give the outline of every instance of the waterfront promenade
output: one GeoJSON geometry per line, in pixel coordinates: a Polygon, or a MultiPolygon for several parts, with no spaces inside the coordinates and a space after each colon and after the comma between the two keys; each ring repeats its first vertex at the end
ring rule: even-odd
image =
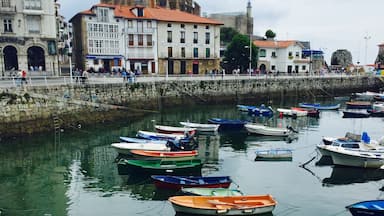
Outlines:
{"type": "MultiPolygon", "coordinates": [[[[273,79],[290,79],[317,78],[333,78],[337,77],[366,76],[375,76],[371,74],[348,75],[343,73],[328,73],[323,75],[298,75],[294,76],[282,75],[278,76],[268,75],[251,75],[245,74],[235,75],[231,74],[221,75],[168,75],[170,76],[162,75],[145,75],[135,76],[134,81],[126,81],[126,83],[143,83],[154,82],[177,81],[198,81],[221,80],[250,80],[273,79]]],[[[36,74],[28,75],[26,86],[43,86],[66,85],[98,84],[105,84],[124,83],[123,79],[120,75],[100,74],[91,74],[85,83],[81,82],[81,77],[59,76],[55,76],[40,74],[36,74]]],[[[8,88],[21,86],[19,78],[15,77],[3,77],[0,81],[0,88],[8,88]]]]}

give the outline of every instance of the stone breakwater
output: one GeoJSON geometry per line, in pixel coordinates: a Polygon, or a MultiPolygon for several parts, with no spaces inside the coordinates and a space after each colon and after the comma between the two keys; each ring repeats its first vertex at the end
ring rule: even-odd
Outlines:
{"type": "Polygon", "coordinates": [[[0,94],[0,137],[2,138],[19,135],[26,135],[38,132],[52,131],[56,128],[67,128],[76,127],[80,124],[93,124],[112,120],[123,117],[133,119],[172,106],[188,106],[194,104],[243,103],[266,100],[278,101],[288,97],[294,97],[313,100],[317,96],[333,96],[369,90],[377,90],[384,86],[383,81],[379,77],[351,76],[349,77],[310,77],[278,78],[231,80],[178,81],[125,84],[120,83],[112,84],[70,85],[28,87],[24,89],[11,88],[3,89],[0,94]]]}

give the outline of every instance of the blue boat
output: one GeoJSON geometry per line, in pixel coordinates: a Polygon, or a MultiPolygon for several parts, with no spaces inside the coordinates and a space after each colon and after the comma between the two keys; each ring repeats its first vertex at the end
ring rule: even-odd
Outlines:
{"type": "Polygon", "coordinates": [[[246,105],[237,105],[237,109],[242,112],[247,112],[247,113],[252,110],[256,108],[256,106],[246,105]]]}
{"type": "Polygon", "coordinates": [[[348,110],[344,110],[343,113],[343,118],[366,118],[370,117],[370,113],[366,111],[356,111],[348,110]]]}
{"type": "Polygon", "coordinates": [[[338,110],[340,108],[340,104],[326,105],[322,105],[319,103],[299,103],[299,106],[303,108],[308,108],[320,110],[338,110]]]}
{"type": "Polygon", "coordinates": [[[152,175],[151,177],[154,182],[155,186],[158,188],[170,189],[179,190],[182,188],[189,187],[197,187],[202,188],[200,187],[211,188],[228,188],[230,185],[232,181],[230,177],[228,176],[216,176],[212,177],[192,176],[180,176],[160,175],[152,175]]]}
{"type": "Polygon", "coordinates": [[[347,206],[346,207],[351,213],[353,216],[383,216],[384,214],[384,200],[372,200],[368,201],[364,201],[360,202],[347,206]]]}
{"type": "Polygon", "coordinates": [[[210,123],[217,124],[221,125],[219,126],[219,130],[239,130],[244,129],[244,125],[249,122],[241,120],[226,119],[216,118],[210,118],[212,119],[208,119],[209,124],[210,123]]]}
{"type": "Polygon", "coordinates": [[[194,137],[188,135],[172,134],[166,134],[153,132],[143,131],[138,131],[137,135],[136,136],[143,139],[159,141],[166,141],[169,146],[171,149],[171,151],[184,151],[195,150],[198,146],[198,144],[194,137]]]}
{"type": "Polygon", "coordinates": [[[260,107],[256,107],[253,109],[249,111],[250,116],[251,115],[258,116],[269,117],[273,116],[274,111],[273,110],[270,106],[268,107],[266,107],[263,103],[260,107]]]}
{"type": "Polygon", "coordinates": [[[165,144],[168,142],[165,140],[154,140],[138,138],[124,137],[119,137],[119,138],[121,142],[134,143],[154,143],[165,144]]]}

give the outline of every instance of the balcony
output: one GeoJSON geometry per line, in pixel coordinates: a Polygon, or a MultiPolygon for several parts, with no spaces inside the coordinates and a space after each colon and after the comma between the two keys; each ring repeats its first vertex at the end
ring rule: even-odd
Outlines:
{"type": "Polygon", "coordinates": [[[30,15],[43,15],[44,12],[41,6],[31,6],[25,5],[23,11],[23,13],[30,15]]]}
{"type": "Polygon", "coordinates": [[[1,2],[0,3],[0,13],[3,14],[16,14],[16,6],[14,5],[9,4],[5,4],[1,2]]]}

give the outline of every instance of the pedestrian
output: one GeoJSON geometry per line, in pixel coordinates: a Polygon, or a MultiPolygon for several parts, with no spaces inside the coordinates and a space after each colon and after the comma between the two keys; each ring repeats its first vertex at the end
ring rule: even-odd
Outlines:
{"type": "Polygon", "coordinates": [[[127,82],[128,80],[128,74],[125,68],[124,67],[121,73],[121,74],[123,78],[123,83],[127,82]]]}
{"type": "Polygon", "coordinates": [[[27,79],[26,81],[27,75],[27,74],[26,70],[22,70],[21,75],[21,81],[22,85],[23,83],[27,84],[27,79]]]}
{"type": "Polygon", "coordinates": [[[85,84],[89,78],[89,74],[88,74],[87,70],[84,70],[82,74],[82,83],[85,84]]]}

